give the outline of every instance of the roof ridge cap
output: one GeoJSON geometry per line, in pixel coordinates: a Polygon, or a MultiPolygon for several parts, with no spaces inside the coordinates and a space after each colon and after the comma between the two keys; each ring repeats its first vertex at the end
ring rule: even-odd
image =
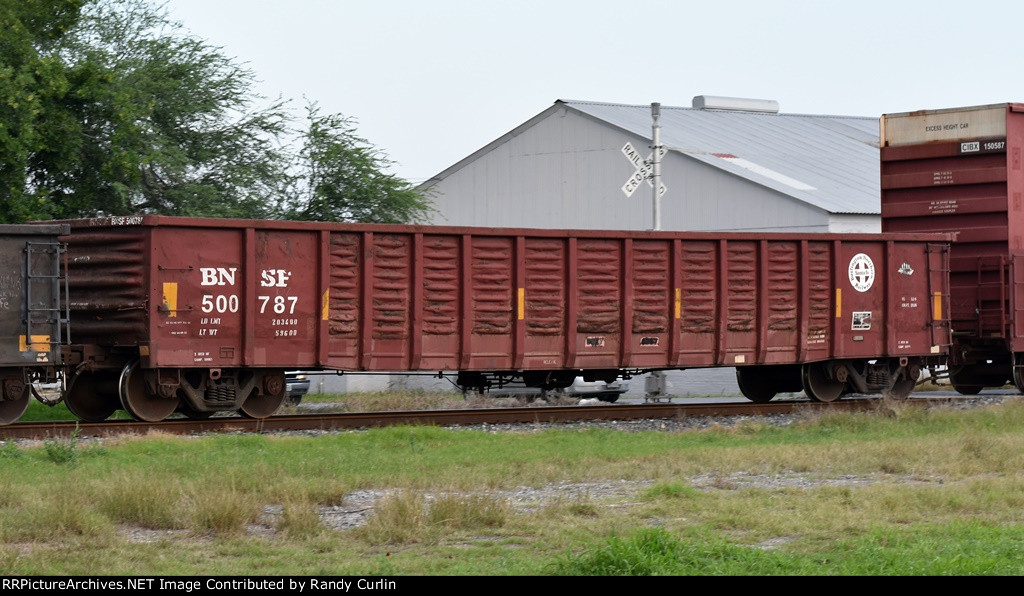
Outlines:
{"type": "MultiPolygon", "coordinates": [[[[784,112],[777,112],[773,113],[767,112],[736,110],[723,110],[711,108],[695,108],[691,106],[677,106],[662,104],[661,110],[681,110],[685,111],[742,114],[782,117],[816,118],[821,119],[844,119],[877,120],[879,117],[835,114],[819,114],[784,112]]],[[[583,105],[611,106],[628,108],[649,109],[649,104],[640,104],[616,102],[606,102],[591,100],[581,100],[559,99],[556,103],[583,105]]]]}

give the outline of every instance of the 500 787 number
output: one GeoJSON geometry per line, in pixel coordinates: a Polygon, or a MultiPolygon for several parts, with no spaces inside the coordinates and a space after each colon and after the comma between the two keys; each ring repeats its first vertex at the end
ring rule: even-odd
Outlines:
{"type": "MultiPolygon", "coordinates": [[[[240,301],[237,295],[207,295],[202,296],[201,309],[203,313],[238,313],[240,301]]],[[[257,296],[260,303],[260,313],[265,314],[269,310],[276,314],[294,314],[298,298],[281,296],[257,296]]]]}

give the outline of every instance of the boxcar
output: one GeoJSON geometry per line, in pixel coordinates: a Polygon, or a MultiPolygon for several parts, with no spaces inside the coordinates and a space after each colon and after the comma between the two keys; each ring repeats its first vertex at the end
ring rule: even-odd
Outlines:
{"type": "Polygon", "coordinates": [[[68,226],[0,225],[0,334],[5,340],[0,347],[0,424],[8,424],[18,419],[28,406],[32,383],[51,381],[57,379],[57,367],[60,363],[60,346],[66,338],[66,312],[62,310],[63,278],[60,267],[62,248],[58,240],[59,234],[67,234],[68,226]]]}
{"type": "Polygon", "coordinates": [[[893,232],[949,231],[958,233],[951,249],[951,314],[954,344],[950,357],[950,375],[953,386],[962,393],[976,394],[984,387],[999,387],[1011,380],[1024,392],[1024,174],[1024,104],[1006,103],[990,105],[883,115],[881,119],[882,230],[893,232]]]}
{"type": "Polygon", "coordinates": [[[832,400],[847,392],[910,391],[924,361],[944,355],[948,345],[948,234],[824,235],[579,231],[363,225],[144,216],[69,221],[67,234],[71,322],[75,335],[67,359],[76,369],[65,400],[75,414],[86,419],[102,419],[121,406],[138,419],[158,420],[177,410],[196,417],[236,409],[249,416],[269,416],[285,397],[285,369],[456,373],[459,386],[478,390],[513,378],[539,388],[565,387],[579,375],[589,380],[610,380],[642,371],[722,366],[737,367],[741,387],[749,398],[764,401],[780,392],[805,390],[813,399],[832,400]]]}

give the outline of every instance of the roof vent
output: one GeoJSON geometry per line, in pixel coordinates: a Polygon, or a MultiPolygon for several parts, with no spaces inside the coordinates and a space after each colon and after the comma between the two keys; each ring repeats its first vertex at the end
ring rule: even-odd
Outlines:
{"type": "Polygon", "coordinates": [[[692,103],[693,108],[737,111],[779,113],[779,105],[777,101],[773,100],[767,100],[700,95],[693,98],[692,103]]]}

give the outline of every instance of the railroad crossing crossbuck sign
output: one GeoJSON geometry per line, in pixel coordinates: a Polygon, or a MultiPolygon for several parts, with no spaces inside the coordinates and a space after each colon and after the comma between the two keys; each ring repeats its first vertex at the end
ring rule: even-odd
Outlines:
{"type": "MultiPolygon", "coordinates": [[[[653,172],[653,152],[649,154],[646,160],[642,160],[638,151],[632,146],[630,142],[626,142],[621,151],[634,166],[636,170],[623,186],[622,189],[627,198],[631,196],[645,179],[649,186],[653,187],[651,180],[653,172]]],[[[662,182],[659,186],[659,197],[664,196],[668,188],[662,182]]],[[[663,157],[667,151],[662,147],[659,153],[659,157],[663,157]]]]}

